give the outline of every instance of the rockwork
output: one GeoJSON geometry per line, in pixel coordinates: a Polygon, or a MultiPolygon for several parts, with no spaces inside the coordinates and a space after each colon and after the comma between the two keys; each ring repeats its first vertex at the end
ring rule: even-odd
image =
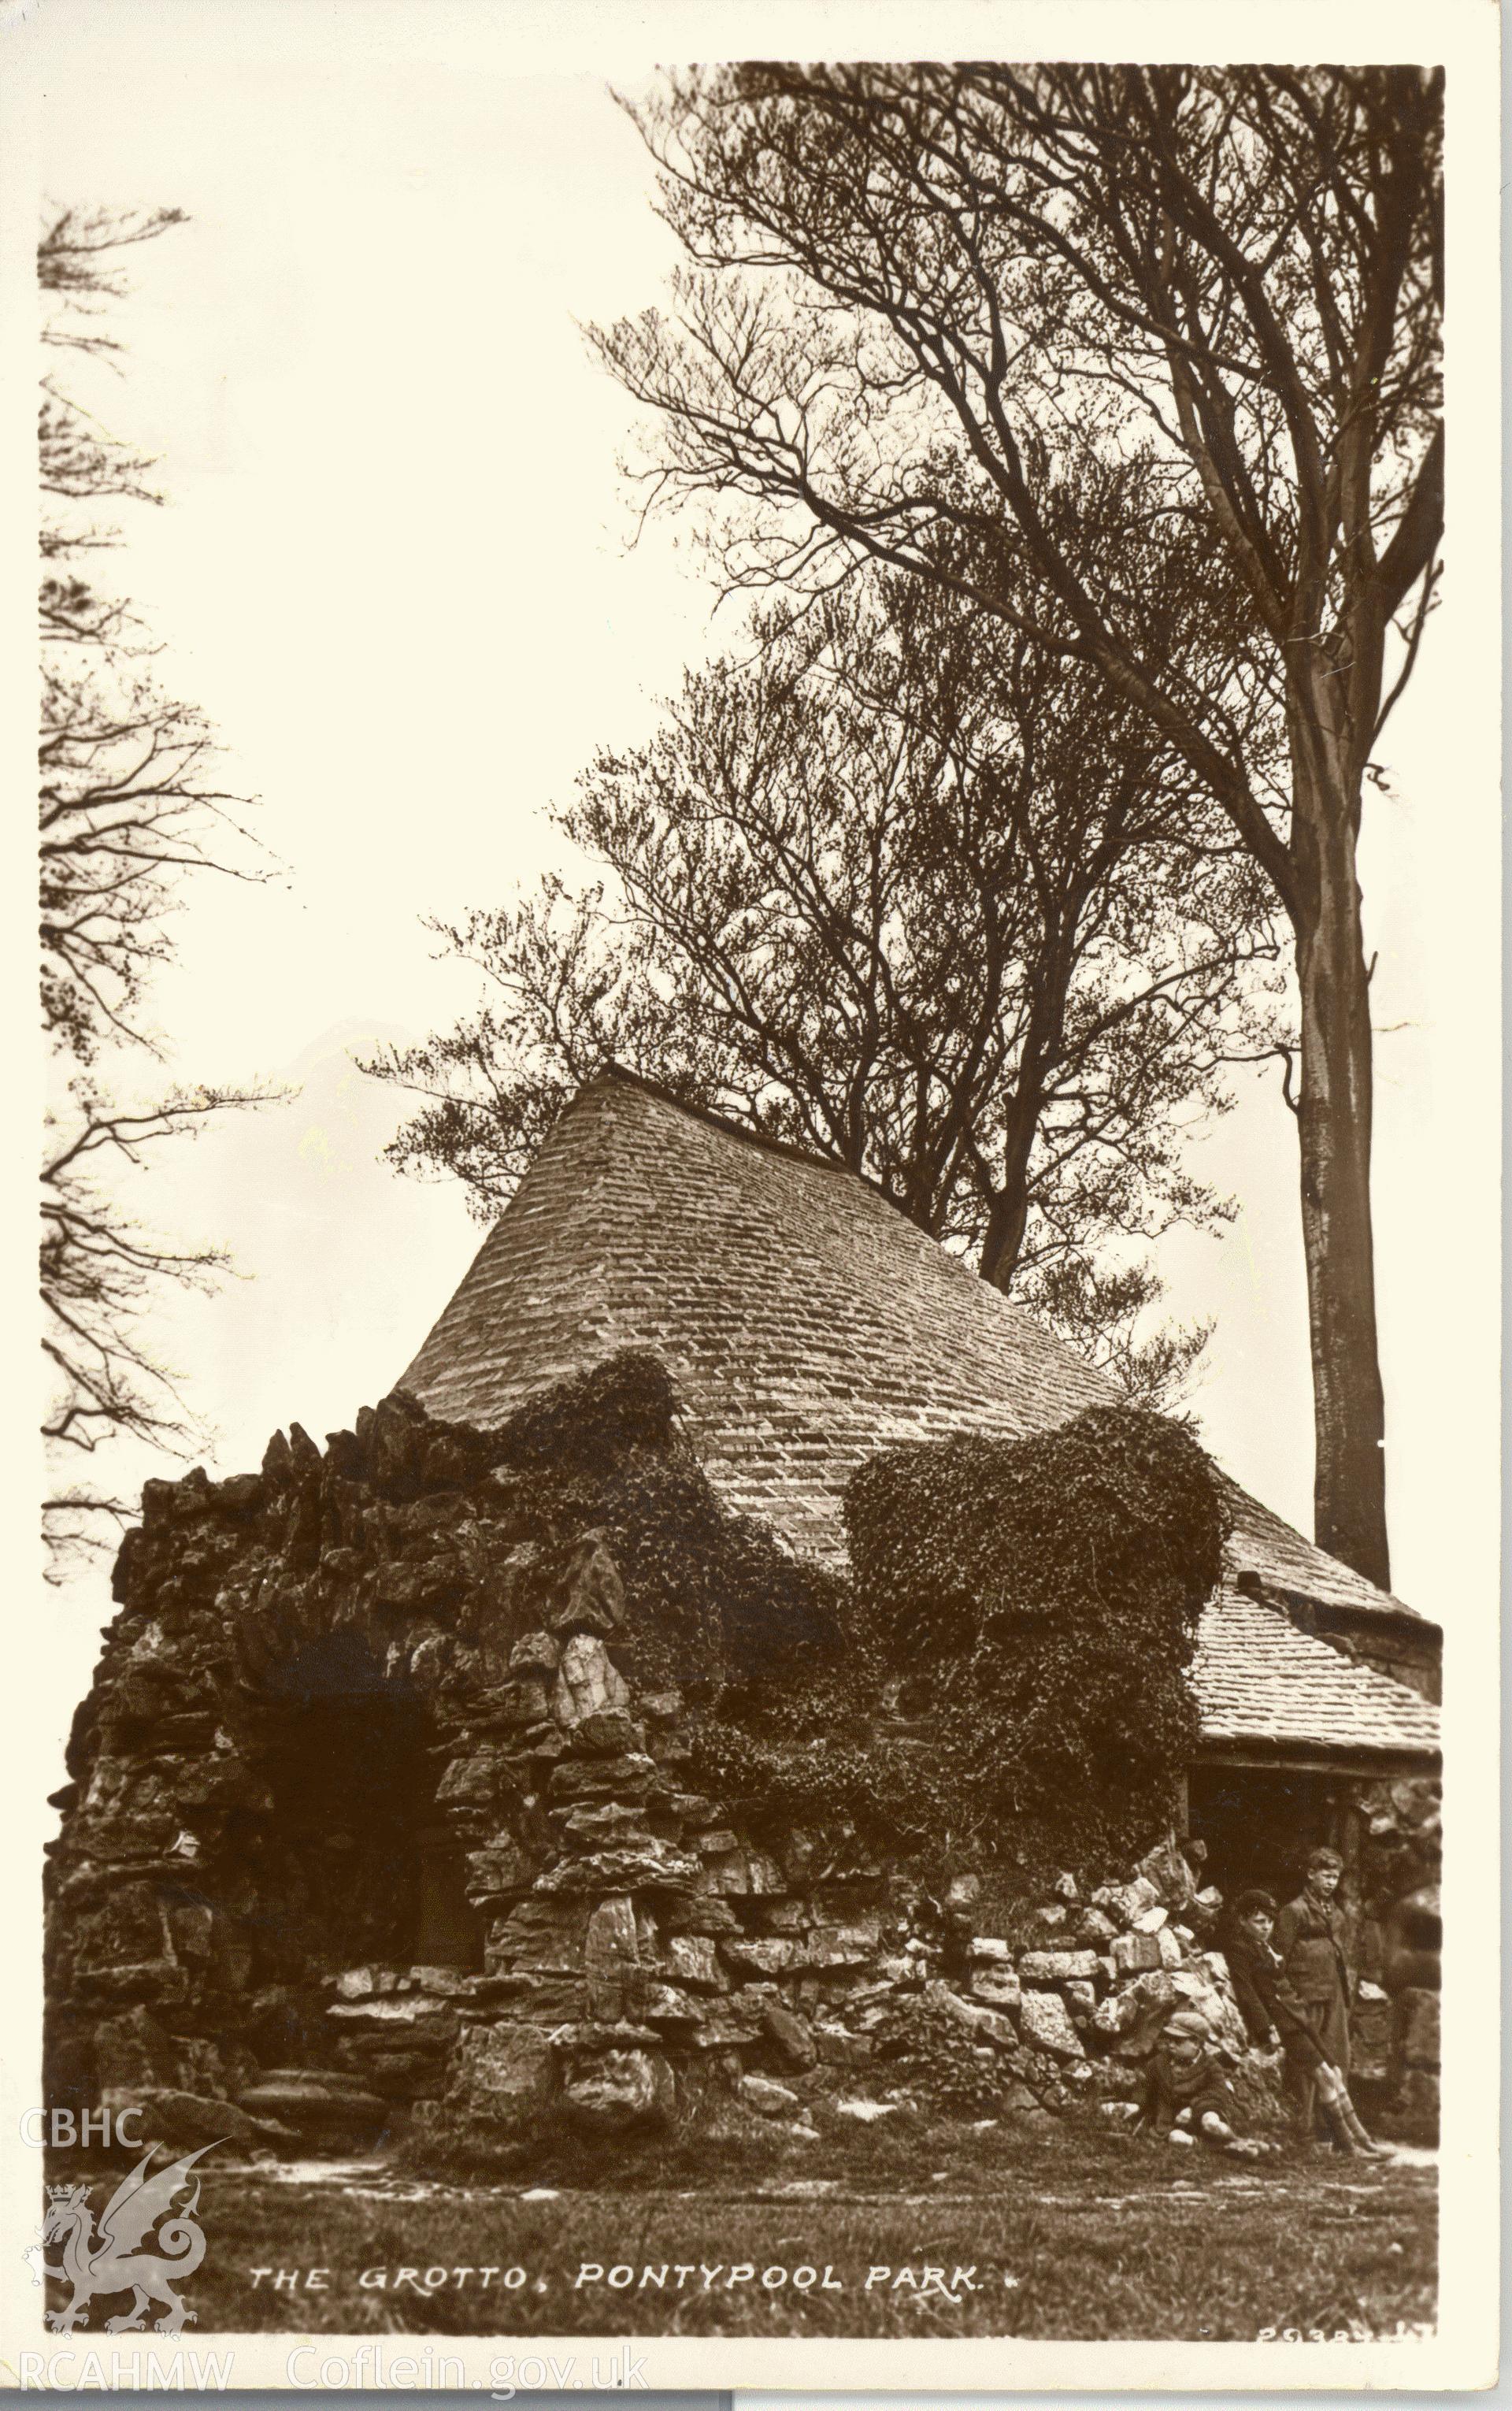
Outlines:
{"type": "MultiPolygon", "coordinates": [[[[116,1567],[117,1601],[93,1689],[76,1718],[48,1878],[49,2099],[142,2104],[162,2140],[338,2149],[443,2112],[502,2134],[525,2134],[546,2112],[606,2141],[714,2105],[802,2133],[816,2097],[885,2105],[919,2081],[909,2039],[926,2012],[1007,2113],[1132,2100],[1164,2020],[1178,2004],[1199,2007],[1247,2071],[1256,2101],[1273,2100],[1273,2081],[1250,2054],[1214,1936],[1221,1899],[1173,1840],[1085,1899],[1069,1875],[1040,1895],[1010,1897],[998,1870],[936,1882],[829,1832],[746,1826],[688,1782],[689,1732],[705,1677],[677,1688],[637,1617],[591,1479],[574,1468],[502,1464],[490,1438],[434,1422],[399,1395],[319,1449],[298,1427],[272,1441],[259,1475],[152,1484],[116,1567]],[[447,1898],[443,1954],[421,1953],[403,1817],[417,1819],[447,1898]]],[[[1419,2065],[1426,2013],[1402,2047],[1419,2065]]]]}

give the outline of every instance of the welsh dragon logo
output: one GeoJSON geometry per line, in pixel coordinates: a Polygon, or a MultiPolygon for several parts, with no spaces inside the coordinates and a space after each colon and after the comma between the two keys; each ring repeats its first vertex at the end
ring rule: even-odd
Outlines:
{"type": "Polygon", "coordinates": [[[72,2284],[72,2298],[64,2307],[45,2313],[48,2327],[66,2334],[86,2323],[92,2299],[131,2291],[131,2307],[104,2321],[106,2333],[144,2330],[149,2304],[157,2303],[164,2312],[154,2322],[155,2332],[173,2335],[196,2316],[174,2290],[203,2260],[206,2241],[195,2215],[199,2199],[199,2175],[191,2175],[195,2163],[211,2144],[149,2172],[154,2146],[119,2185],[102,2214],[96,2233],[86,2187],[79,2184],[50,2186],[41,2243],[26,2250],[36,2285],[49,2277],[72,2284]],[[192,2187],[189,2200],[171,2217],[176,2196],[186,2186],[192,2187]],[[62,2243],[61,2264],[44,2258],[48,2244],[62,2243]],[[155,2251],[139,2248],[156,2226],[155,2251]]]}

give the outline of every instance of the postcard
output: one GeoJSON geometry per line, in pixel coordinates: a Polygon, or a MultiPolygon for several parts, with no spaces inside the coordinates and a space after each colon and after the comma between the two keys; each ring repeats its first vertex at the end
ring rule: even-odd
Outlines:
{"type": "MultiPolygon", "coordinates": [[[[42,1553],[31,1390],[15,1381],[2,2367],[23,2389],[762,2390],[1480,2389],[1496,2376],[1499,1029],[1498,20],[1488,7],[603,6],[51,0],[1,11],[12,561],[39,531],[39,633],[13,578],[17,773],[40,706],[42,1553]]],[[[38,1063],[29,936],[16,934],[18,1093],[38,1063]]]]}

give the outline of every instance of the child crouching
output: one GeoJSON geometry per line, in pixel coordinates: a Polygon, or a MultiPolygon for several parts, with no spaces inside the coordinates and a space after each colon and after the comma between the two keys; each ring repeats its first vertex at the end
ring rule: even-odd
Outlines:
{"type": "Polygon", "coordinates": [[[1219,2068],[1215,2039],[1206,2020],[1197,2009],[1177,2010],[1167,2022],[1149,2064],[1138,2127],[1175,2142],[1193,2142],[1199,2139],[1235,2156],[1256,2157],[1271,2147],[1256,2140],[1240,2137],[1233,2122],[1237,2108],[1232,2091],[1219,2068]]]}

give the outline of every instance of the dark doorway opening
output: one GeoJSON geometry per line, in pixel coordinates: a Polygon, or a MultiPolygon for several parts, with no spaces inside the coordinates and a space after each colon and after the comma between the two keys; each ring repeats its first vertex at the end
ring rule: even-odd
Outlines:
{"type": "Polygon", "coordinates": [[[280,1955],[298,1958],[306,1973],[373,1963],[402,1967],[421,1963],[473,1969],[481,1965],[480,1923],[464,1898],[464,1855],[434,1804],[442,1761],[433,1755],[435,1730],[425,1697],[410,1684],[392,1679],[358,1637],[336,1633],[312,1645],[282,1670],[271,1688],[263,1766],[273,1802],[268,1907],[283,1931],[280,1955]]]}
{"type": "Polygon", "coordinates": [[[1208,1846],[1203,1876],[1231,1899],[1238,1892],[1254,1886],[1270,1892],[1279,1904],[1294,1896],[1303,1882],[1308,1853],[1324,1843],[1343,1849],[1349,1788],[1345,1779],[1306,1771],[1218,1765],[1193,1768],[1189,1780],[1189,1829],[1208,1846]]]}

